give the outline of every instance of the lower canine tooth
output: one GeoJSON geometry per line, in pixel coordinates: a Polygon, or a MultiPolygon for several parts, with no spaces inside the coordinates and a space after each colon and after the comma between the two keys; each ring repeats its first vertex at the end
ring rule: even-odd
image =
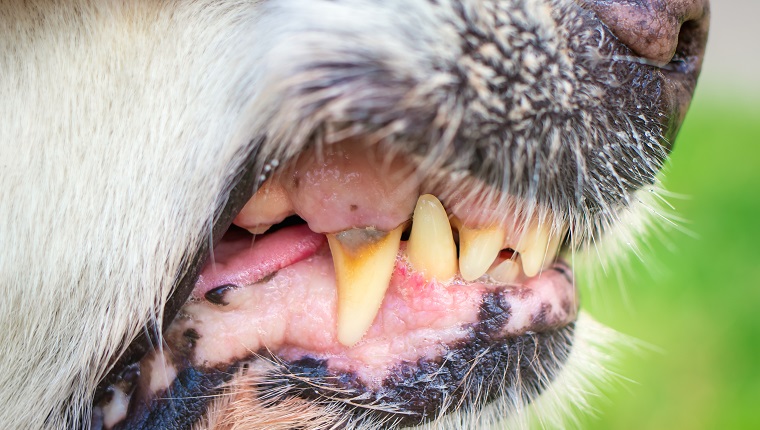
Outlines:
{"type": "Polygon", "coordinates": [[[463,279],[467,281],[473,281],[485,274],[496,258],[503,246],[506,236],[506,229],[498,227],[487,228],[483,229],[473,229],[465,227],[459,228],[460,252],[459,268],[463,279]]]}
{"type": "Polygon", "coordinates": [[[520,253],[523,269],[526,276],[531,277],[536,276],[539,272],[547,256],[547,246],[549,241],[550,231],[548,223],[538,224],[534,224],[530,225],[521,238],[516,250],[520,253]]]}
{"type": "Polygon", "coordinates": [[[445,209],[441,203],[435,196],[428,194],[419,197],[414,213],[412,227],[406,250],[410,262],[413,267],[424,274],[427,279],[436,279],[440,281],[448,280],[455,276],[457,271],[457,261],[456,248],[451,227],[445,209]]]}
{"type": "Polygon", "coordinates": [[[511,283],[515,281],[520,274],[521,269],[519,264],[515,261],[511,260],[506,260],[501,263],[492,269],[488,271],[488,274],[495,280],[499,282],[506,283],[511,283]]]}
{"type": "Polygon", "coordinates": [[[346,346],[352,346],[362,338],[373,322],[380,308],[393,272],[403,230],[403,225],[390,232],[384,232],[372,229],[354,229],[327,235],[335,268],[338,298],[337,307],[337,336],[340,343],[346,346]]]}

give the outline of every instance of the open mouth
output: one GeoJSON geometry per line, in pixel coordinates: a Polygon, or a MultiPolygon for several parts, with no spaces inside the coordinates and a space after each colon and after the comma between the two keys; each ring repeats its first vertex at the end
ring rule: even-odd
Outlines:
{"type": "MultiPolygon", "coordinates": [[[[134,364],[149,347],[126,352],[102,386],[95,413],[106,428],[190,428],[197,423],[212,428],[303,428],[308,416],[321,421],[311,428],[370,428],[418,425],[462,409],[477,417],[484,405],[500,397],[522,407],[551,384],[579,336],[573,330],[579,307],[571,269],[558,254],[599,237],[635,200],[635,192],[654,183],[691,94],[700,61],[687,64],[682,75],[636,60],[593,13],[575,5],[496,2],[476,24],[491,30],[474,32],[465,24],[474,18],[454,7],[442,23],[465,42],[443,46],[432,55],[450,51],[457,61],[413,62],[399,70],[382,45],[373,56],[339,44],[327,51],[316,34],[333,34],[319,19],[305,32],[285,33],[269,48],[272,62],[256,84],[269,88],[248,115],[257,120],[245,127],[256,131],[247,148],[256,167],[243,172],[234,191],[260,171],[255,195],[229,199],[222,215],[236,217],[204,268],[186,272],[164,308],[163,334],[150,339],[156,348],[134,364]],[[258,421],[262,411],[276,409],[296,423],[258,421]],[[528,8],[547,28],[519,20],[521,7],[528,8]],[[189,300],[185,301],[184,285],[194,282],[189,300]]],[[[393,32],[404,52],[418,52],[400,32],[393,32]]],[[[700,53],[706,33],[695,32],[693,53],[700,53]]]]}
{"type": "MultiPolygon", "coordinates": [[[[309,151],[276,171],[246,204],[202,270],[190,298],[165,333],[165,346],[143,358],[133,375],[115,384],[103,405],[105,427],[129,427],[162,409],[162,401],[187,388],[189,373],[206,381],[203,389],[187,397],[207,396],[234,376],[255,372],[269,375],[251,382],[258,393],[278,392],[277,401],[290,397],[340,405],[353,423],[366,419],[399,425],[419,424],[461,407],[478,407],[520,385],[528,400],[544,389],[569,352],[578,305],[571,269],[558,255],[568,226],[550,212],[466,178],[448,173],[421,178],[412,158],[383,154],[381,147],[352,139],[309,151]]],[[[270,402],[265,394],[253,401],[270,402]]]]}

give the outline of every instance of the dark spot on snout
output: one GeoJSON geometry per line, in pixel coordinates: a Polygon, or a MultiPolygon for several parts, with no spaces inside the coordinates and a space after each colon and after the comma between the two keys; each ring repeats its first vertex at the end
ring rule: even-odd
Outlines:
{"type": "Polygon", "coordinates": [[[201,337],[199,333],[193,328],[191,328],[186,330],[183,334],[184,338],[186,339],[188,343],[190,348],[195,348],[196,344],[196,341],[200,339],[201,337]]]}
{"type": "Polygon", "coordinates": [[[568,267],[563,264],[555,264],[551,269],[561,274],[568,282],[573,283],[574,283],[574,280],[572,272],[568,267]]]}
{"type": "Polygon", "coordinates": [[[254,282],[254,284],[263,284],[268,282],[272,280],[278,273],[278,271],[275,271],[254,282]]]}
{"type": "Polygon", "coordinates": [[[113,399],[115,387],[128,395],[132,393],[140,377],[140,367],[138,363],[131,364],[133,365],[128,366],[120,373],[116,377],[113,385],[105,389],[104,394],[99,404],[102,406],[110,403],[113,399]]]}
{"type": "Polygon", "coordinates": [[[573,312],[574,304],[568,300],[562,300],[561,305],[561,310],[567,314],[569,314],[573,312]]]}
{"type": "Polygon", "coordinates": [[[532,316],[531,323],[531,330],[537,331],[541,331],[546,329],[551,326],[549,317],[551,313],[552,309],[552,305],[549,303],[542,303],[538,312],[532,316]]]}
{"type": "Polygon", "coordinates": [[[124,392],[129,392],[137,383],[140,376],[140,368],[138,363],[135,363],[126,367],[120,376],[121,380],[129,389],[124,392]]]}
{"type": "Polygon", "coordinates": [[[475,331],[482,336],[489,338],[497,338],[504,326],[508,321],[511,315],[511,306],[508,301],[506,295],[502,290],[490,292],[484,295],[480,306],[478,322],[475,331]]]}
{"type": "Polygon", "coordinates": [[[237,285],[231,284],[226,284],[208,291],[204,296],[207,301],[216,305],[225,306],[229,304],[225,299],[226,294],[230,291],[239,288],[237,285]]]}

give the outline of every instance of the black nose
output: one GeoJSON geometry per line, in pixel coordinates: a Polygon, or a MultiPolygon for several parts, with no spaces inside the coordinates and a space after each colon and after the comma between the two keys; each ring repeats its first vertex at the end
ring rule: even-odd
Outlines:
{"type": "Polygon", "coordinates": [[[594,11],[616,36],[636,54],[663,66],[673,61],[685,61],[691,58],[701,61],[707,37],[709,22],[709,0],[578,0],[585,7],[594,11]]]}

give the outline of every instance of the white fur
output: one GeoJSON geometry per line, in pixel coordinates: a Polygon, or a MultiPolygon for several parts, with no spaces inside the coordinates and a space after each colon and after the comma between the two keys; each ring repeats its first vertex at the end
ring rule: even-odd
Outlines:
{"type": "Polygon", "coordinates": [[[0,64],[0,137],[3,183],[0,192],[0,242],[5,246],[0,261],[0,282],[4,293],[0,323],[0,405],[0,422],[4,428],[78,427],[80,417],[88,418],[88,402],[113,357],[153,318],[158,318],[186,252],[202,239],[198,232],[210,230],[214,208],[231,172],[243,161],[252,131],[241,128],[251,101],[251,82],[260,62],[255,49],[256,9],[249,3],[188,2],[172,11],[152,0],[136,2],[75,2],[56,2],[7,3],[0,14],[3,31],[0,64]]]}

